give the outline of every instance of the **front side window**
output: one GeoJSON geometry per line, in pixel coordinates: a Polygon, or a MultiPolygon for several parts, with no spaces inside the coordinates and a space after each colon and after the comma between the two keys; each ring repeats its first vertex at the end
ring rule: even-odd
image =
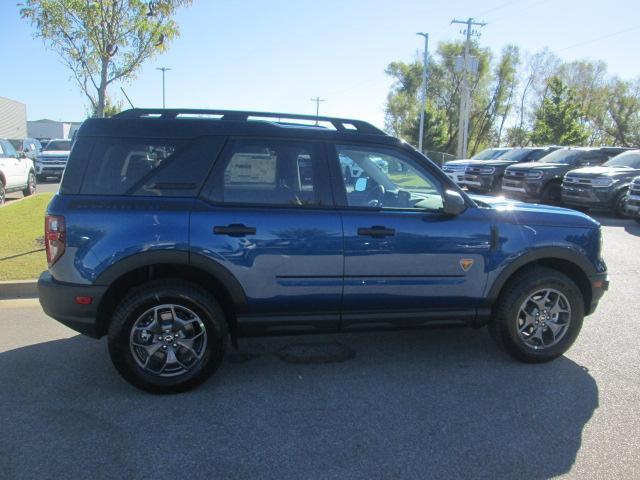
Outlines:
{"type": "Polygon", "coordinates": [[[17,153],[12,144],[7,141],[0,141],[0,155],[6,157],[17,157],[17,153]]]}
{"type": "Polygon", "coordinates": [[[313,143],[272,140],[249,140],[239,139],[233,141],[214,170],[210,186],[204,194],[210,199],[218,203],[237,204],[272,205],[299,207],[328,205],[327,197],[323,192],[321,181],[325,179],[319,145],[313,143]]]}
{"type": "Polygon", "coordinates": [[[336,145],[336,151],[343,173],[343,182],[348,206],[355,207],[393,209],[413,209],[439,211],[444,207],[440,183],[413,160],[394,150],[345,145],[336,145]],[[350,172],[345,169],[348,165],[350,172]]]}

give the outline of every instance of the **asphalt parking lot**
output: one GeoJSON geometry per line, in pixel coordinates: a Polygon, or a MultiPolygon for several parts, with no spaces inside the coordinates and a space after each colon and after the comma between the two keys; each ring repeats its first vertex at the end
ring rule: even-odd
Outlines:
{"type": "Polygon", "coordinates": [[[522,365],[496,350],[485,329],[438,329],[421,331],[241,340],[240,351],[229,354],[221,370],[197,391],[173,396],[154,396],[138,391],[121,380],[110,364],[104,339],[97,341],[77,335],[44,315],[34,300],[0,301],[0,426],[0,475],[4,478],[292,478],[299,479],[446,478],[507,478],[534,479],[562,476],[573,478],[640,478],[640,355],[636,299],[640,298],[640,226],[633,221],[598,217],[605,226],[605,256],[611,273],[611,288],[595,314],[587,319],[580,337],[566,356],[546,365],[522,365]]]}
{"type": "MultiPolygon", "coordinates": [[[[59,188],[59,181],[51,180],[53,181],[46,181],[38,182],[37,187],[36,193],[42,193],[57,192],[59,188]]],[[[24,198],[22,192],[14,192],[6,194],[6,202],[8,203],[19,199],[24,198]]]]}

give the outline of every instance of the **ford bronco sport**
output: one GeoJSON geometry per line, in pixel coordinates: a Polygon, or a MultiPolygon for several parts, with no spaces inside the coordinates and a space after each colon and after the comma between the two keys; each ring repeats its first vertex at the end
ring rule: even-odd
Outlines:
{"type": "Polygon", "coordinates": [[[207,110],[130,110],[108,119],[88,119],[80,129],[59,190],[49,205],[45,225],[48,270],[39,279],[40,301],[46,313],[67,326],[92,337],[108,336],[108,350],[118,372],[133,385],[152,392],[184,391],[201,383],[220,365],[229,339],[235,347],[239,337],[272,334],[346,332],[395,327],[402,328],[448,323],[488,326],[498,345],[523,362],[544,362],[562,355],[577,338],[585,315],[592,313],[608,285],[605,262],[601,258],[601,226],[585,214],[560,208],[525,204],[488,197],[474,199],[461,190],[436,165],[413,148],[362,121],[318,117],[280,114],[207,110]],[[362,171],[355,182],[345,178],[340,157],[350,158],[362,171]]]}

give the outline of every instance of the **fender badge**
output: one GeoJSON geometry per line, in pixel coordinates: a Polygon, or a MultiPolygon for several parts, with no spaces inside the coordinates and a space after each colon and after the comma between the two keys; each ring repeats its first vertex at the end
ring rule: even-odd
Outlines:
{"type": "Polygon", "coordinates": [[[466,272],[473,266],[474,262],[474,260],[472,259],[461,259],[459,262],[462,269],[466,272]]]}

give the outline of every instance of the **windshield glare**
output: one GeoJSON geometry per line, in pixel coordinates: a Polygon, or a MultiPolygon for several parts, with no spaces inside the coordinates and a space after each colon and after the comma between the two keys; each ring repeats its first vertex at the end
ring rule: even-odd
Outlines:
{"type": "Polygon", "coordinates": [[[47,151],[69,151],[71,148],[71,141],[69,140],[62,140],[60,141],[50,141],[43,150],[47,151]]]}
{"type": "Polygon", "coordinates": [[[582,155],[583,151],[581,150],[558,150],[545,156],[537,162],[542,163],[551,163],[568,164],[568,165],[576,163],[577,159],[582,155]]]}
{"type": "Polygon", "coordinates": [[[632,151],[626,152],[620,154],[603,164],[603,166],[612,167],[627,167],[636,169],[640,169],[640,151],[632,151]]]}
{"type": "Polygon", "coordinates": [[[478,160],[489,160],[497,158],[503,155],[507,150],[491,149],[486,149],[471,157],[471,159],[478,160]]]}

